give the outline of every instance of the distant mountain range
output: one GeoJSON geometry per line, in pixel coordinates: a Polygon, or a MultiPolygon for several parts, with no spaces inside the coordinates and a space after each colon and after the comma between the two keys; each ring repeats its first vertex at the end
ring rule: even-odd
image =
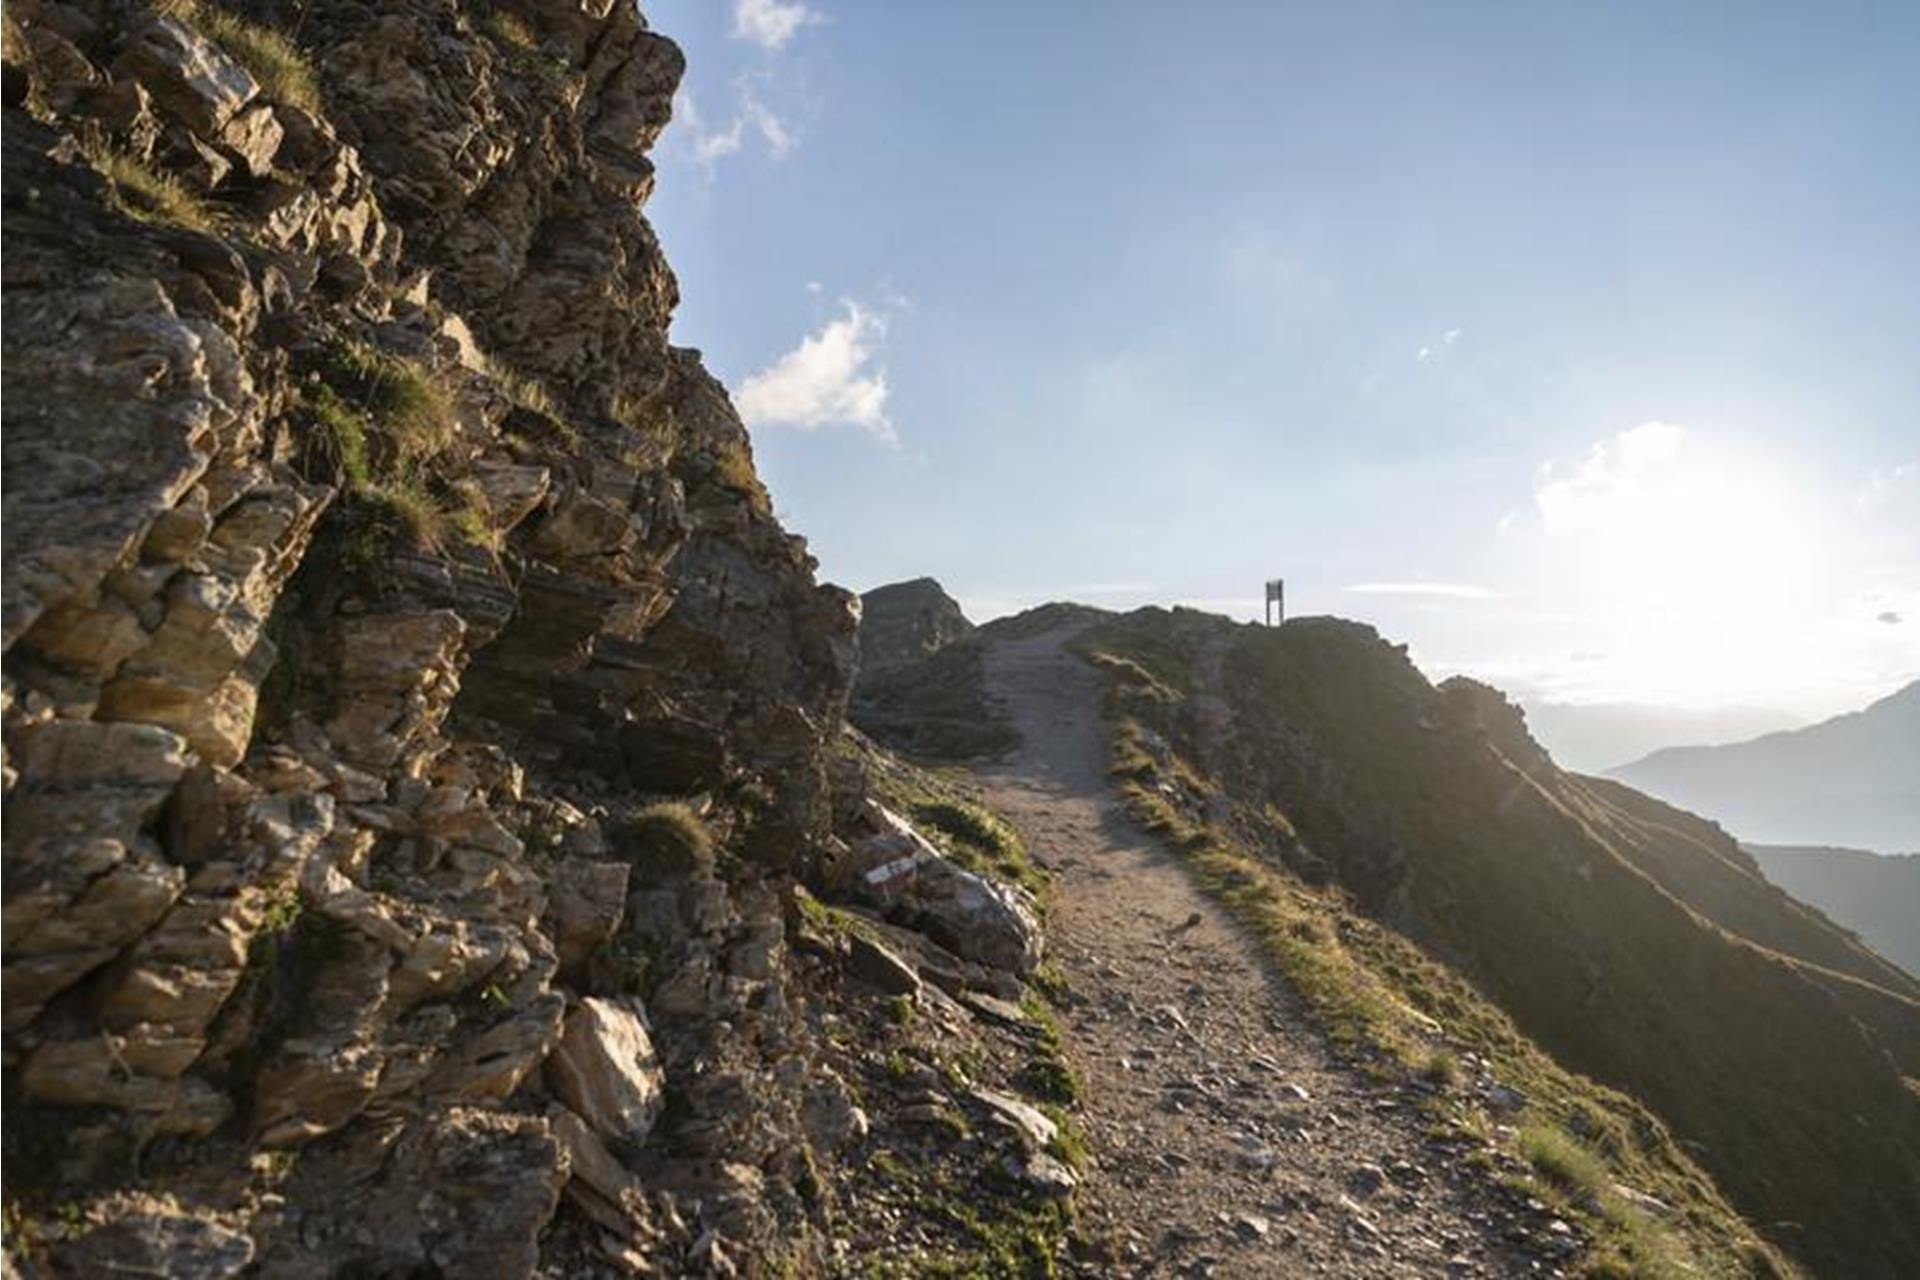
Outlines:
{"type": "Polygon", "coordinates": [[[1609,772],[1608,776],[1716,821],[1743,840],[1780,845],[1827,845],[1888,852],[1920,851],[1920,684],[1920,679],[1863,709],[1796,730],[1774,733],[1730,745],[1667,748],[1609,772]]]}
{"type": "Polygon", "coordinates": [[[1769,881],[1854,932],[1880,954],[1920,976],[1920,855],[1890,856],[1841,848],[1746,845],[1745,849],[1759,865],[1769,881]]]}
{"type": "Polygon", "coordinates": [[[1778,710],[1759,707],[1693,709],[1633,703],[1571,703],[1522,694],[1515,696],[1525,709],[1529,731],[1563,768],[1583,773],[1601,773],[1675,744],[1712,745],[1740,742],[1765,734],[1804,727],[1809,721],[1778,710]]]}

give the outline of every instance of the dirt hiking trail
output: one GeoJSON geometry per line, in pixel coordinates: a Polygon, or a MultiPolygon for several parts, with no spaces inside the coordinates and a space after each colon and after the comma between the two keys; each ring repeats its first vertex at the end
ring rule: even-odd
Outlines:
{"type": "Polygon", "coordinates": [[[1061,1013],[1068,1057],[1079,1075],[1090,1156],[1080,1200],[1084,1235],[1111,1244],[1113,1259],[1087,1265],[1081,1274],[1137,1276],[1551,1276],[1559,1270],[1508,1240],[1491,1191],[1427,1141],[1413,1093],[1376,1081],[1335,1057],[1294,993],[1268,975],[1253,944],[1192,884],[1174,858],[1126,817],[1110,779],[1099,673],[1063,647],[1075,631],[1070,624],[1042,635],[987,647],[988,691],[1024,736],[1013,757],[975,772],[986,801],[1021,832],[1035,858],[1058,878],[1049,929],[1052,952],[1069,984],[1061,1013]]]}

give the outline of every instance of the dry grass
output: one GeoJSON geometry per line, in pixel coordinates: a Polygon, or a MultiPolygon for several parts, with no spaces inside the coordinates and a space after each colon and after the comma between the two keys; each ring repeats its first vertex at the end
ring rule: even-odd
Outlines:
{"type": "Polygon", "coordinates": [[[710,828],[688,805],[680,802],[654,803],[613,823],[609,831],[616,852],[634,863],[642,884],[713,870],[717,855],[716,841],[710,828]]]}
{"type": "Polygon", "coordinates": [[[193,26],[249,71],[268,97],[318,114],[323,104],[316,71],[304,53],[284,34],[249,20],[205,0],[165,0],[159,7],[166,13],[193,26]]]}
{"type": "Polygon", "coordinates": [[[179,179],[128,153],[101,148],[90,153],[89,157],[94,166],[113,182],[121,207],[130,215],[143,221],[178,226],[208,234],[217,231],[218,221],[210,206],[182,184],[179,179]]]}
{"type": "Polygon", "coordinates": [[[556,419],[560,416],[559,406],[543,384],[526,374],[491,358],[487,358],[486,371],[513,403],[528,410],[556,419]]]}

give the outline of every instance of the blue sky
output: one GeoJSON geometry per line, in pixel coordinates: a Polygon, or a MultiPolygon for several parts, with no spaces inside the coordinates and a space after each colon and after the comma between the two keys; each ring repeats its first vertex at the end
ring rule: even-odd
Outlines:
{"type": "Polygon", "coordinates": [[[673,0],[644,6],[654,27],[683,43],[691,65],[650,211],[683,284],[674,340],[698,348],[735,391],[783,519],[809,538],[827,577],[856,588],[932,573],[980,618],[1060,596],[1115,606],[1183,602],[1254,617],[1262,578],[1285,574],[1296,610],[1360,616],[1406,642],[1431,675],[1466,670],[1534,699],[1826,714],[1859,704],[1920,673],[1920,86],[1920,7],[1909,4],[1343,3],[855,3],[843,0],[673,0]]]}

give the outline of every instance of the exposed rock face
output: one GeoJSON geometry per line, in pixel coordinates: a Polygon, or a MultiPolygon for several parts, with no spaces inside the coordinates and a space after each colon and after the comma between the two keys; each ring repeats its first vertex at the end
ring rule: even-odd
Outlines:
{"type": "Polygon", "coordinates": [[[848,894],[906,919],[963,958],[1024,977],[1035,971],[1043,957],[1044,944],[1036,906],[1020,888],[980,876],[954,865],[904,819],[877,804],[871,807],[875,833],[861,840],[836,869],[848,894]]]}
{"type": "Polygon", "coordinates": [[[658,1114],[662,1100],[663,1080],[650,1038],[638,1013],[611,1001],[587,997],[569,1013],[561,1037],[547,1063],[555,1092],[589,1125],[606,1137],[629,1142],[643,1142],[658,1114]]]}
{"type": "Polygon", "coordinates": [[[145,1166],[180,1194],[54,1249],[72,1275],[115,1265],[178,1273],[523,1275],[573,1248],[674,1274],[705,1232],[704,1257],[753,1257],[810,1210],[803,1100],[821,1096],[786,948],[789,886],[820,874],[834,845],[828,761],[855,664],[858,601],[816,581],[804,544],[775,523],[726,391],[666,335],[678,289],[642,211],[683,59],[629,4],[257,4],[247,16],[292,39],[283,59],[210,20],[211,7],[21,0],[5,11],[5,1051],[9,1193],[85,1200],[145,1166]],[[690,799],[729,857],[724,875],[671,873],[630,862],[617,836],[625,813],[672,795],[690,799]],[[685,1104],[656,1126],[663,1086],[685,1104]]]}
{"type": "Polygon", "coordinates": [[[974,629],[957,604],[933,578],[926,577],[879,587],[861,595],[860,658],[862,671],[872,671],[928,657],[941,648],[969,637],[974,629]]]}

